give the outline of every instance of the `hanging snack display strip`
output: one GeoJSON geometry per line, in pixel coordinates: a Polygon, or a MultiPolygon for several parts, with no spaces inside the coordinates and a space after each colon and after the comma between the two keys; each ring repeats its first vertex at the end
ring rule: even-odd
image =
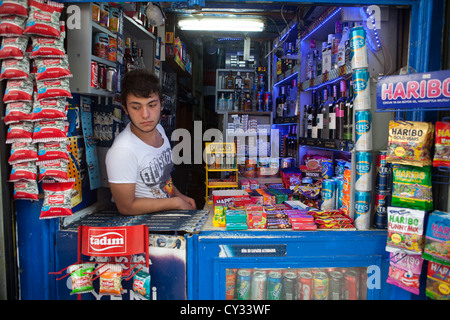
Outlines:
{"type": "Polygon", "coordinates": [[[53,1],[34,0],[28,1],[4,1],[0,7],[0,36],[2,36],[2,46],[0,50],[1,68],[0,79],[7,81],[3,102],[6,104],[5,124],[9,126],[6,143],[11,144],[11,154],[8,162],[13,166],[9,180],[14,183],[14,199],[38,200],[38,182],[42,182],[44,193],[44,202],[40,217],[42,219],[72,215],[71,195],[73,183],[67,176],[68,150],[67,145],[67,105],[66,98],[71,98],[68,79],[72,77],[63,45],[65,36],[65,23],[59,19],[64,5],[53,1]]]}

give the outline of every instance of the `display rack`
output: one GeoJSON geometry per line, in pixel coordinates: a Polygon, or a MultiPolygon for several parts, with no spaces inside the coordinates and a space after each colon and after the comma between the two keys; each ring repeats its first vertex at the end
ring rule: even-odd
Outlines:
{"type": "Polygon", "coordinates": [[[210,189],[222,188],[227,189],[234,189],[238,187],[238,171],[236,163],[236,149],[234,143],[207,143],[205,146],[206,166],[205,164],[206,174],[205,184],[206,186],[206,192],[205,201],[208,203],[212,203],[209,193],[210,189]],[[223,174],[227,172],[232,172],[233,174],[226,179],[222,177],[218,178],[211,178],[212,173],[215,173],[212,175],[223,174]]]}

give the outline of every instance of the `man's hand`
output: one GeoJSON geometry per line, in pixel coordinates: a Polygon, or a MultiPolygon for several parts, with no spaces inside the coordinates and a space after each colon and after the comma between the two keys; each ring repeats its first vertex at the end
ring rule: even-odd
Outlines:
{"type": "Polygon", "coordinates": [[[196,205],[194,200],[193,199],[183,195],[179,196],[177,196],[170,198],[171,200],[175,201],[178,209],[181,210],[194,210],[196,209],[196,205]]]}

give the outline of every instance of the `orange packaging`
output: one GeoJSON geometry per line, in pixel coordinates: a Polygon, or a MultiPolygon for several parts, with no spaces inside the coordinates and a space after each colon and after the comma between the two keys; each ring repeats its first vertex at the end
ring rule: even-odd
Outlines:
{"type": "Polygon", "coordinates": [[[108,264],[99,269],[100,277],[100,287],[99,292],[100,294],[121,295],[123,290],[121,283],[122,277],[122,267],[119,265],[108,264]]]}

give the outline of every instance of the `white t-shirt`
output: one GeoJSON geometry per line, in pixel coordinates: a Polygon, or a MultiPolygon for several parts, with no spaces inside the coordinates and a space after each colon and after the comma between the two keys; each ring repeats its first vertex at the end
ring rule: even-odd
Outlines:
{"type": "Polygon", "coordinates": [[[145,143],[132,132],[129,123],[126,127],[115,139],[113,144],[107,153],[105,162],[107,171],[108,181],[111,183],[135,183],[135,198],[166,198],[172,195],[173,188],[171,176],[171,172],[173,168],[173,164],[171,146],[162,126],[159,123],[156,128],[161,134],[164,140],[163,146],[155,148],[145,143]]]}

